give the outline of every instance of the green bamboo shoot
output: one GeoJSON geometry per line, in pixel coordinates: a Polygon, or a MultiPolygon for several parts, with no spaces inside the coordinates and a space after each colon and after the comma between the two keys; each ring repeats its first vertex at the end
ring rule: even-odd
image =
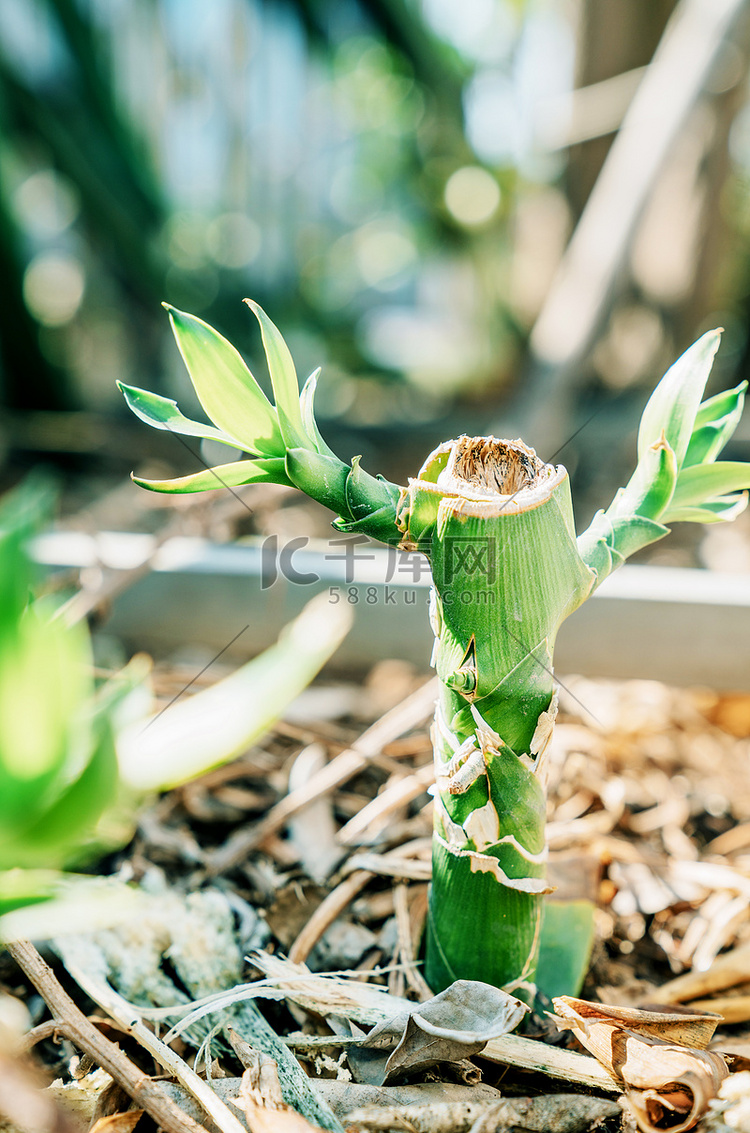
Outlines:
{"type": "Polygon", "coordinates": [[[515,992],[532,983],[541,929],[545,855],[545,757],[556,713],[552,654],[558,626],[591,592],[595,576],[578,555],[567,472],[542,463],[521,441],[461,438],[435,450],[408,489],[399,516],[407,544],[427,552],[434,572],[430,619],[435,636],[433,659],[442,686],[432,730],[436,771],[433,881],[429,911],[426,978],[432,987],[443,987],[456,978],[482,979],[515,992]]]}
{"type": "MultiPolygon", "coordinates": [[[[222,435],[258,458],[224,466],[173,481],[136,481],[150,490],[180,492],[262,481],[292,484],[337,512],[336,529],[364,534],[428,556],[433,577],[430,616],[436,640],[432,660],[441,682],[433,729],[436,776],[433,869],[426,948],[426,980],[436,992],[457,978],[485,980],[527,997],[533,993],[545,894],[545,761],[558,707],[552,667],[554,644],[559,626],[629,554],[666,535],[674,521],[716,522],[733,518],[747,503],[750,464],[715,461],[740,418],[747,383],[700,403],[719,340],[717,331],[703,336],[667,373],[645,408],[639,435],[638,464],[631,480],[577,539],[566,469],[546,464],[520,440],[460,437],[438,447],[404,489],[338,459],[321,436],[312,411],[317,371],[299,392],[292,359],[277,329],[256,305],[250,304],[260,322],[276,403],[271,405],[233,347],[198,319],[171,310],[173,328],[200,399],[222,435]]],[[[131,409],[155,427],[208,437],[211,427],[184,419],[174,404],[141,390],[122,387],[131,409]]]]}

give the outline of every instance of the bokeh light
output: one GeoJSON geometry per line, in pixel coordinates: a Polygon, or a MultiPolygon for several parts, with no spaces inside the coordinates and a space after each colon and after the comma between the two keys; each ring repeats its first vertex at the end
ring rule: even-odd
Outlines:
{"type": "Polygon", "coordinates": [[[82,263],[76,256],[62,252],[49,252],[36,255],[28,265],[23,278],[23,295],[28,309],[38,322],[47,327],[57,327],[66,324],[76,315],[84,295],[85,275],[82,263]]]}
{"type": "Polygon", "coordinates": [[[458,222],[468,227],[480,226],[488,222],[496,213],[501,201],[500,189],[496,180],[489,172],[478,166],[465,166],[455,171],[448,180],[445,190],[445,205],[458,222]]]}

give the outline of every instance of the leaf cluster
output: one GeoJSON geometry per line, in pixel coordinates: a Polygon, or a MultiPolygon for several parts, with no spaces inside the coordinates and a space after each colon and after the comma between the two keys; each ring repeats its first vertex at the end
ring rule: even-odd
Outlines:
{"type": "MultiPolygon", "coordinates": [[[[350,465],[340,460],[326,443],[315,420],[314,401],[319,369],[308,378],[300,394],[294,362],[280,332],[256,302],[246,300],[259,322],[274,395],[273,405],[235,348],[213,328],[196,317],[168,307],[173,332],[201,404],[212,424],[205,424],[185,418],[174,401],[139,388],[119,385],[133,412],[152,427],[217,441],[251,456],[175,479],[149,480],[134,476],[135,482],[151,490],[176,494],[265,482],[294,486],[339,514],[333,525],[344,532],[363,532],[390,544],[400,542],[397,515],[403,494],[397,485],[364,472],[356,456],[350,465]]],[[[747,491],[750,487],[750,464],[716,460],[735,430],[742,413],[747,381],[700,403],[720,339],[719,330],[706,333],[675,362],[654,391],[644,411],[638,438],[638,464],[629,482],[578,539],[578,551],[599,582],[637,550],[668,534],[668,524],[681,521],[710,523],[734,519],[747,505],[747,491]]]]}
{"type": "Polygon", "coordinates": [[[720,330],[705,333],[669,369],[652,394],[644,410],[638,434],[638,464],[627,486],[619,490],[607,510],[598,512],[588,530],[578,538],[579,552],[597,574],[599,582],[632,553],[669,533],[668,525],[677,522],[715,523],[734,519],[747,505],[750,486],[750,463],[716,460],[736,429],[743,411],[747,381],[700,403],[720,341],[720,330]]]}
{"type": "Polygon", "coordinates": [[[314,416],[314,397],[320,370],[310,375],[300,393],[294,361],[281,334],[262,309],[251,300],[245,300],[259,321],[274,397],[273,405],[236,349],[212,327],[196,317],[167,306],[172,329],[200,403],[213,424],[205,424],[185,418],[174,401],[148,391],[118,383],[130,408],[139,418],[157,429],[218,441],[253,458],[235,461],[178,478],[161,480],[132,477],[142,488],[171,493],[186,493],[258,483],[272,483],[296,487],[339,514],[335,526],[344,532],[363,532],[389,543],[398,542],[400,535],[394,523],[400,488],[381,477],[374,477],[363,471],[356,456],[350,466],[338,458],[323,439],[314,416]]]}

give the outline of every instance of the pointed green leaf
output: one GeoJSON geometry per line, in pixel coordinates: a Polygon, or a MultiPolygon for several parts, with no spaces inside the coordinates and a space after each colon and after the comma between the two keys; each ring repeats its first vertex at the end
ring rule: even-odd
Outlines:
{"type": "Polygon", "coordinates": [[[748,384],[747,380],[744,380],[732,389],[722,391],[707,399],[699,407],[696,417],[695,428],[699,428],[706,424],[723,420],[726,416],[734,416],[739,408],[740,413],[744,405],[744,399],[748,384]]]}
{"type": "Polygon", "coordinates": [[[672,501],[672,506],[676,508],[688,505],[700,505],[713,498],[750,488],[750,463],[740,462],[717,462],[712,464],[691,466],[683,469],[680,473],[672,501]]]}
{"type": "Polygon", "coordinates": [[[133,481],[140,486],[149,490],[173,494],[181,494],[241,486],[253,483],[273,483],[289,486],[294,486],[286,474],[284,459],[279,457],[235,462],[208,469],[179,478],[159,480],[146,479],[132,475],[133,481]]]}
{"type": "Polygon", "coordinates": [[[67,626],[59,619],[49,617],[37,601],[21,616],[17,638],[0,649],[0,844],[34,821],[35,816],[54,801],[66,781],[84,766],[90,746],[90,722],[85,717],[84,704],[91,691],[90,664],[90,645],[86,627],[79,624],[67,626]]]}
{"type": "Polygon", "coordinates": [[[732,521],[745,510],[748,504],[748,495],[746,491],[740,495],[729,495],[706,501],[699,506],[686,506],[675,508],[671,508],[663,518],[665,523],[684,522],[698,522],[704,524],[732,521]]]}
{"type": "Polygon", "coordinates": [[[252,300],[244,299],[260,323],[263,342],[274,392],[275,403],[282,434],[288,448],[305,448],[315,444],[315,438],[307,434],[304,427],[300,405],[300,394],[296,370],[289,350],[280,332],[259,305],[252,300]]]}
{"type": "Polygon", "coordinates": [[[720,340],[720,331],[714,330],[705,334],[682,355],[667,372],[654,391],[645,408],[641,421],[638,439],[638,455],[639,461],[648,447],[658,442],[663,431],[676,456],[678,468],[682,467],[702,395],[720,340]]]}
{"type": "Polygon", "coordinates": [[[333,457],[336,455],[320,434],[314,414],[314,396],[316,391],[318,378],[321,372],[319,367],[308,378],[300,395],[300,405],[304,427],[309,437],[314,440],[316,450],[320,453],[333,457]]]}
{"type": "Polygon", "coordinates": [[[179,348],[200,401],[209,418],[227,435],[236,437],[245,451],[280,457],[285,449],[276,412],[235,348],[214,329],[199,319],[165,304],[179,348]]]}
{"type": "Polygon", "coordinates": [[[638,515],[652,519],[658,519],[669,504],[677,482],[677,461],[673,450],[662,434],[658,442],[648,447],[641,458],[629,483],[624,491],[618,493],[608,512],[611,515],[638,515]]]}
{"type": "Polygon", "coordinates": [[[707,400],[701,405],[697,413],[695,425],[684,461],[684,466],[689,466],[704,462],[714,461],[734,433],[743,411],[747,381],[743,381],[736,388],[722,392],[707,400]]]}
{"type": "Polygon", "coordinates": [[[243,445],[237,440],[211,425],[193,421],[182,414],[174,400],[117,381],[117,384],[124,396],[128,406],[139,419],[155,428],[184,435],[210,439],[237,449],[243,449],[243,445]]]}
{"type": "Polygon", "coordinates": [[[0,643],[4,637],[17,638],[22,613],[28,604],[34,571],[27,549],[27,544],[51,515],[53,494],[50,485],[39,472],[35,471],[26,481],[5,495],[0,506],[0,643]]]}
{"type": "Polygon", "coordinates": [[[73,932],[92,932],[106,928],[125,920],[136,921],[148,909],[148,902],[143,893],[111,878],[64,874],[49,870],[31,870],[14,869],[0,873],[0,941],[7,942],[26,939],[43,940],[73,932]]]}
{"type": "Polygon", "coordinates": [[[637,551],[653,542],[657,541],[669,533],[668,528],[657,522],[641,516],[615,517],[612,522],[614,540],[613,551],[618,553],[626,559],[637,551]]]}
{"type": "MultiPolygon", "coordinates": [[[[52,897],[62,876],[54,870],[37,870],[33,871],[15,868],[7,871],[0,871],[0,925],[6,915],[17,909],[24,908],[45,901],[52,897]]],[[[14,938],[7,936],[3,933],[0,937],[3,941],[14,938]]]]}
{"type": "Polygon", "coordinates": [[[64,864],[69,861],[73,849],[81,846],[92,833],[97,820],[115,796],[117,783],[117,764],[111,727],[107,719],[103,717],[97,721],[95,732],[95,744],[88,763],[79,776],[60,795],[51,805],[5,847],[0,846],[0,869],[18,865],[29,867],[64,864]]]}
{"type": "Polygon", "coordinates": [[[723,435],[724,431],[720,422],[710,422],[698,428],[694,429],[683,464],[683,468],[712,462],[724,446],[725,442],[723,435]]]}

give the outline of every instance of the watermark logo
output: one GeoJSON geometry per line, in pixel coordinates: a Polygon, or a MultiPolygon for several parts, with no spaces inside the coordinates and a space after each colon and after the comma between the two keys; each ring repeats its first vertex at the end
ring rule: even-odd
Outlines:
{"type": "Polygon", "coordinates": [[[496,583],[498,576],[497,540],[489,536],[467,536],[455,535],[443,540],[442,577],[441,581],[443,585],[450,585],[458,578],[464,577],[482,581],[488,585],[496,583]]]}
{"type": "Polygon", "coordinates": [[[320,581],[320,577],[316,572],[301,572],[294,562],[294,555],[308,546],[309,540],[305,537],[298,537],[285,542],[280,547],[278,535],[271,535],[265,539],[261,546],[261,590],[267,590],[277,582],[280,576],[292,583],[300,585],[313,585],[320,581]]]}
{"type": "MultiPolygon", "coordinates": [[[[308,548],[310,540],[304,536],[281,542],[277,535],[270,535],[261,544],[261,590],[267,590],[277,583],[280,578],[297,585],[315,585],[321,581],[321,574],[314,570],[305,569],[304,553],[308,548]]],[[[328,540],[329,551],[322,556],[325,562],[344,564],[344,586],[354,586],[358,564],[375,561],[378,556],[373,552],[374,544],[363,534],[328,540]]],[[[385,585],[397,580],[401,583],[410,582],[416,585],[431,579],[430,565],[424,555],[418,552],[404,551],[391,546],[385,548],[385,568],[382,580],[385,585]]],[[[320,561],[317,556],[312,561],[320,561]]]]}
{"type": "MultiPolygon", "coordinates": [[[[283,541],[276,535],[268,536],[261,545],[261,590],[268,590],[281,579],[295,585],[317,585],[327,577],[331,602],[370,605],[417,605],[420,592],[427,601],[426,590],[433,578],[429,560],[423,552],[392,547],[378,548],[363,534],[329,539],[325,553],[314,553],[306,536],[283,541]],[[379,565],[362,570],[363,564],[379,563],[379,565]],[[333,564],[328,571],[321,563],[333,564]]],[[[498,550],[496,541],[489,537],[465,537],[460,535],[443,540],[435,578],[445,605],[495,605],[498,576],[498,550]]]]}

